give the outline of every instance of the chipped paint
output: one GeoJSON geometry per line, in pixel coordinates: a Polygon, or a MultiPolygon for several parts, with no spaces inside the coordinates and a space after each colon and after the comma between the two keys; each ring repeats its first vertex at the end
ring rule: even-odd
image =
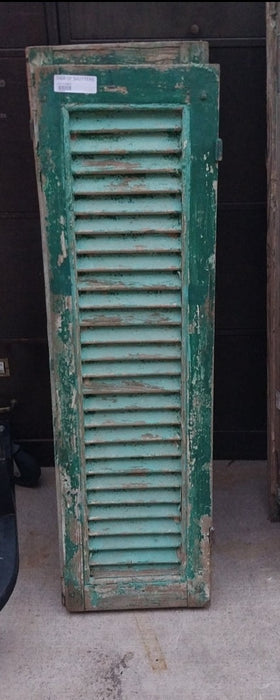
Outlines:
{"type": "Polygon", "coordinates": [[[110,86],[105,86],[103,87],[103,91],[108,93],[118,93],[124,95],[128,94],[128,90],[126,86],[120,86],[112,85],[110,86]]]}
{"type": "Polygon", "coordinates": [[[74,409],[76,407],[77,403],[77,391],[78,390],[74,389],[71,402],[71,408],[74,409]]]}
{"type": "Polygon", "coordinates": [[[216,261],[215,254],[213,253],[209,256],[208,260],[209,264],[209,268],[210,266],[214,271],[215,269],[216,261]]]}

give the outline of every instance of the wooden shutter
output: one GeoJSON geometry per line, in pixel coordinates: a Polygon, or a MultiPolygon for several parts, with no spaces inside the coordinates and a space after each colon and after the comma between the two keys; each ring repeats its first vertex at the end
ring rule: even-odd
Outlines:
{"type": "Polygon", "coordinates": [[[216,186],[217,175],[216,156],[218,100],[218,69],[201,64],[165,66],[144,65],[71,67],[35,66],[33,49],[31,100],[34,121],[46,280],[58,494],[61,529],[63,586],[68,609],[98,609],[192,605],[202,605],[209,600],[209,535],[211,523],[212,388],[216,186]],[[54,74],[78,75],[96,76],[97,94],[54,92],[54,74]]]}

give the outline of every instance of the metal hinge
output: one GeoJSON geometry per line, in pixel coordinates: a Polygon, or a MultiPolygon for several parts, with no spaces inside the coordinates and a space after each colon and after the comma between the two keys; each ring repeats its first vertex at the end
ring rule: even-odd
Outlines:
{"type": "Polygon", "coordinates": [[[218,138],[216,142],[216,160],[217,162],[221,162],[223,158],[223,142],[221,138],[218,138]]]}

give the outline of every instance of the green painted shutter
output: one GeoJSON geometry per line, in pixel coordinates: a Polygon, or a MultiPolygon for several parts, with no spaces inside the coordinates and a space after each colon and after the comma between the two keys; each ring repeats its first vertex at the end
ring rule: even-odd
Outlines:
{"type": "Polygon", "coordinates": [[[211,448],[215,224],[217,167],[216,158],[218,87],[217,68],[202,65],[99,67],[81,69],[39,65],[32,49],[30,94],[34,123],[43,238],[51,366],[57,478],[62,547],[62,576],[67,606],[70,610],[191,605],[203,605],[209,598],[209,530],[211,526],[211,448]],[[95,95],[54,92],[54,74],[96,75],[98,89],[95,95]]]}

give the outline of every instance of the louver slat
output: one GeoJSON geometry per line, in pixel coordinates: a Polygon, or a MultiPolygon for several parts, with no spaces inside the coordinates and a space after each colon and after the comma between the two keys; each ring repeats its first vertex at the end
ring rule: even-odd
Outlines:
{"type": "Polygon", "coordinates": [[[104,195],[112,196],[112,194],[127,196],[134,193],[146,195],[148,193],[152,194],[167,193],[179,193],[181,190],[181,185],[180,178],[176,175],[164,175],[157,173],[150,175],[134,175],[128,182],[126,173],[123,175],[107,176],[104,183],[97,176],[94,180],[94,192],[92,192],[93,179],[89,177],[81,176],[76,180],[73,188],[75,195],[91,196],[104,195]]]}
{"type": "Polygon", "coordinates": [[[158,133],[153,134],[147,117],[145,134],[137,131],[129,133],[129,128],[125,134],[123,134],[117,130],[110,135],[95,133],[83,136],[77,132],[73,134],[74,138],[72,139],[71,148],[73,155],[78,154],[84,154],[88,156],[103,154],[122,155],[126,153],[134,153],[141,156],[142,153],[163,154],[176,154],[180,153],[180,146],[176,133],[169,133],[164,130],[158,133]]]}
{"type": "Polygon", "coordinates": [[[77,110],[70,114],[70,141],[77,280],[81,351],[81,369],[84,397],[84,438],[87,480],[89,562],[93,576],[101,576],[110,569],[120,573],[129,570],[144,574],[151,569],[179,569],[182,538],[180,515],[182,493],[181,446],[182,407],[184,400],[181,377],[182,347],[182,313],[181,290],[182,248],[181,242],[182,216],[181,130],[182,110],[156,108],[118,111],[94,110],[90,113],[77,110]]]}
{"type": "Polygon", "coordinates": [[[124,253],[138,255],[136,254],[145,252],[162,253],[166,251],[176,253],[180,248],[180,240],[175,238],[174,233],[165,235],[161,234],[154,235],[150,234],[146,235],[142,233],[141,235],[125,236],[113,236],[108,243],[108,236],[100,236],[98,239],[96,235],[92,238],[88,236],[79,237],[77,244],[77,252],[80,254],[96,255],[98,252],[114,254],[124,253]]]}

